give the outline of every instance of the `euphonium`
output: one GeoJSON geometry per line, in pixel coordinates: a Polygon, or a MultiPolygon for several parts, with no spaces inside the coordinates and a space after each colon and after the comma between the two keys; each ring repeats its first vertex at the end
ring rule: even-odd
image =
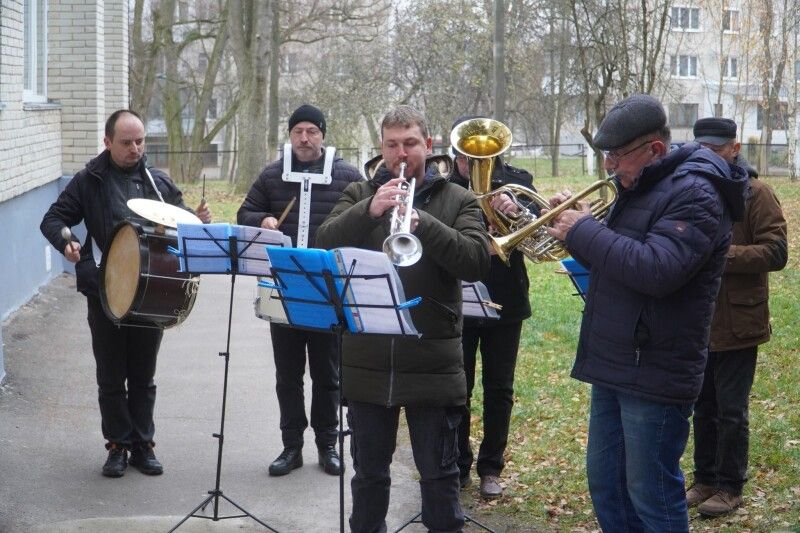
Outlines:
{"type": "Polygon", "coordinates": [[[496,159],[511,146],[512,134],[509,128],[499,121],[484,118],[466,120],[456,125],[451,132],[451,145],[459,152],[467,156],[469,161],[470,185],[486,218],[497,235],[490,235],[490,243],[500,258],[507,263],[511,252],[517,247],[532,262],[554,261],[562,259],[569,255],[562,242],[550,236],[545,229],[563,210],[575,208],[576,204],[595,192],[605,188],[608,192],[608,198],[596,200],[591,203],[592,216],[602,218],[616,199],[616,187],[608,180],[599,180],[557,207],[551,210],[548,200],[532,190],[518,184],[506,184],[494,190],[491,189],[491,178],[496,159]],[[509,195],[517,205],[519,213],[512,216],[495,211],[491,205],[491,197],[501,193],[509,195]],[[520,202],[520,198],[527,199],[529,203],[536,203],[540,208],[550,210],[545,214],[539,217],[520,202]]]}
{"type": "MultiPolygon", "coordinates": [[[[393,208],[390,225],[390,233],[383,243],[383,250],[387,255],[392,263],[397,266],[409,266],[415,264],[420,258],[422,254],[422,246],[418,238],[411,233],[410,228],[416,180],[413,176],[410,181],[400,183],[399,187],[407,193],[401,201],[401,204],[393,208]]],[[[399,177],[405,179],[404,173],[407,165],[404,160],[400,165],[399,177]]]]}

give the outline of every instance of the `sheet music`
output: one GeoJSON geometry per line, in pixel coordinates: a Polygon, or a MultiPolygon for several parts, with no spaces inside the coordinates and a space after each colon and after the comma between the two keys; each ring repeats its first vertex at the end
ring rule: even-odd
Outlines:
{"type": "Polygon", "coordinates": [[[231,271],[231,264],[228,239],[230,232],[230,224],[224,223],[198,224],[182,223],[177,225],[180,266],[181,272],[206,273],[226,273],[231,271]]]}
{"type": "Polygon", "coordinates": [[[395,310],[394,305],[402,303],[406,301],[401,281],[394,266],[383,252],[353,248],[339,248],[334,250],[339,272],[345,274],[350,273],[350,266],[355,259],[356,265],[352,275],[389,275],[370,279],[355,277],[351,278],[348,292],[345,296],[346,303],[357,304],[345,308],[351,331],[385,334],[405,334],[419,335],[411,319],[409,309],[395,310]],[[375,307],[367,307],[366,305],[391,306],[387,308],[375,307]],[[359,302],[365,307],[358,307],[359,302]]]}
{"type": "Polygon", "coordinates": [[[247,226],[234,225],[233,228],[238,239],[239,273],[254,275],[271,276],[270,271],[271,265],[265,246],[272,246],[291,247],[291,238],[279,231],[247,226]]]}
{"type": "Polygon", "coordinates": [[[491,302],[491,298],[487,287],[481,282],[468,282],[462,281],[462,302],[463,300],[462,312],[463,316],[499,319],[499,315],[496,309],[487,305],[483,302],[491,302]]]}
{"type": "Polygon", "coordinates": [[[196,273],[232,273],[232,264],[230,254],[230,237],[237,237],[237,273],[249,275],[270,275],[270,266],[266,249],[267,245],[291,247],[291,239],[280,231],[223,223],[204,224],[178,223],[178,240],[181,270],[196,273]]]}

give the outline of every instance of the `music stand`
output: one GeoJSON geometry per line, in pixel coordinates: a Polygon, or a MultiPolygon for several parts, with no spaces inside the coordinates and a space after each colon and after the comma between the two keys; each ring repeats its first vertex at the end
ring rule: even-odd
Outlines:
{"type": "MultiPolygon", "coordinates": [[[[218,439],[218,447],[215,484],[214,488],[208,491],[208,496],[171,529],[169,533],[173,532],[190,518],[210,519],[215,522],[219,520],[248,517],[269,530],[278,533],[275,529],[246,510],[240,505],[224,494],[221,488],[221,477],[229,367],[233,301],[236,276],[241,270],[240,259],[245,260],[247,250],[257,242],[260,232],[256,231],[255,237],[241,242],[235,234],[222,237],[219,231],[212,232],[209,227],[193,225],[192,232],[179,225],[179,238],[180,250],[170,250],[180,257],[183,268],[194,273],[230,273],[230,291],[226,345],[225,351],[217,354],[225,358],[220,426],[219,433],[212,433],[213,437],[218,439]],[[221,497],[244,514],[219,516],[219,501],[221,497]],[[200,510],[204,510],[213,499],[214,505],[213,517],[196,513],[200,510]],[[190,259],[196,259],[193,264],[190,259]]],[[[216,228],[225,229],[225,225],[217,225],[216,228]]],[[[259,258],[248,257],[249,262],[259,258]]]]}
{"type": "Polygon", "coordinates": [[[577,291],[577,294],[585,301],[589,283],[589,272],[583,265],[573,258],[567,258],[560,261],[561,264],[564,270],[556,272],[567,274],[577,291]]]}
{"type": "MultiPolygon", "coordinates": [[[[331,251],[297,248],[268,248],[274,284],[262,281],[261,286],[276,289],[277,297],[283,304],[289,326],[300,329],[332,332],[336,335],[337,357],[337,366],[339,377],[339,429],[338,436],[339,454],[343,464],[339,474],[339,519],[340,531],[345,532],[344,515],[344,460],[343,443],[350,430],[344,430],[343,421],[342,382],[342,339],[345,331],[355,334],[373,333],[365,315],[383,309],[386,316],[395,315],[397,330],[392,334],[411,335],[417,334],[406,309],[421,302],[420,297],[405,302],[399,279],[390,264],[391,271],[376,273],[374,268],[367,273],[355,273],[360,260],[352,256],[346,258],[340,250],[331,251]],[[358,286],[361,282],[385,284],[387,298],[375,302],[359,301],[358,286]]],[[[366,261],[370,254],[385,259],[385,255],[380,252],[360,250],[355,254],[364,260],[362,265],[366,267],[366,261]]]]}

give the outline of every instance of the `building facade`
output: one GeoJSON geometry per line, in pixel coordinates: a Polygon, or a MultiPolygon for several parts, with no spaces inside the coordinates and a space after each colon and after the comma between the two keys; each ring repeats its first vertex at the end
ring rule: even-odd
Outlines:
{"type": "MultiPolygon", "coordinates": [[[[41,218],[71,176],[101,150],[105,119],[113,110],[128,106],[128,0],[1,0],[0,5],[0,226],[6,229],[6,253],[0,255],[0,271],[4,274],[0,289],[0,323],[35,294],[38,288],[69,267],[38,231],[41,218]]],[[[0,380],[4,377],[2,329],[0,325],[0,380]]]]}

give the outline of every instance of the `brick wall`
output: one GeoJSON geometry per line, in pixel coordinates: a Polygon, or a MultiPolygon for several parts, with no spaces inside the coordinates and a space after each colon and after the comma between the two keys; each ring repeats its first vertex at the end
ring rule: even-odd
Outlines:
{"type": "Polygon", "coordinates": [[[60,111],[55,106],[28,106],[23,103],[23,0],[3,0],[0,15],[0,101],[4,108],[0,111],[0,203],[57,179],[62,175],[61,154],[60,111]]]}
{"type": "Polygon", "coordinates": [[[129,107],[128,69],[129,65],[129,30],[127,0],[106,0],[104,4],[105,24],[104,38],[105,44],[105,88],[105,113],[106,117],[116,110],[129,107]]]}

